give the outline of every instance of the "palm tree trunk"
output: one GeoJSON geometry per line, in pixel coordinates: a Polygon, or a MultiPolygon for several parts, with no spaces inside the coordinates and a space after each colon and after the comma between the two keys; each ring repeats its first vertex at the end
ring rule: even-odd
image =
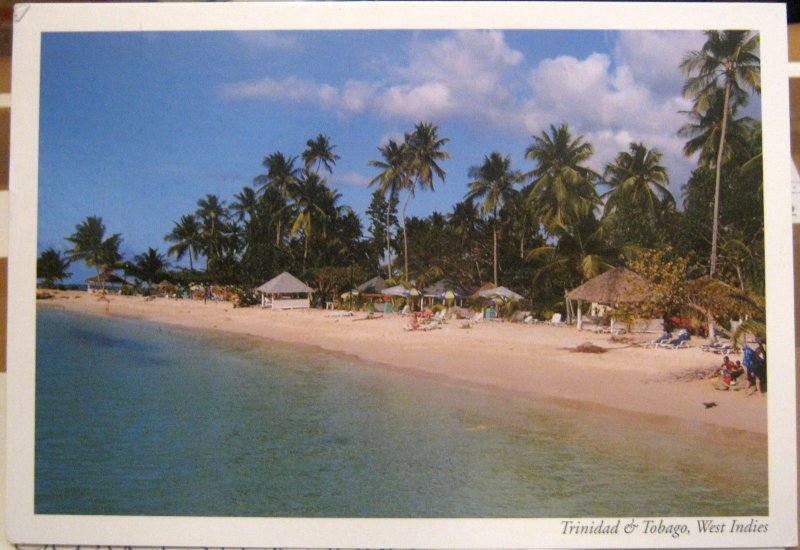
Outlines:
{"type": "Polygon", "coordinates": [[[496,288],[498,285],[498,266],[497,249],[498,245],[497,232],[497,214],[496,207],[494,212],[493,227],[493,256],[494,260],[493,264],[494,284],[496,288]]]}
{"type": "Polygon", "coordinates": [[[303,267],[303,271],[305,274],[306,267],[306,263],[308,252],[308,248],[309,236],[310,235],[306,234],[304,240],[304,246],[303,267]]]}
{"type": "Polygon", "coordinates": [[[408,285],[409,279],[408,256],[407,230],[406,232],[406,209],[411,197],[412,197],[412,192],[409,190],[406,198],[403,205],[402,214],[402,223],[404,246],[404,275],[405,281],[408,285]]]}
{"type": "MultiPolygon", "coordinates": [[[[390,208],[391,207],[387,206],[386,221],[386,248],[388,267],[388,278],[392,278],[392,261],[391,250],[390,227],[390,208]]],[[[391,204],[391,196],[390,198],[389,205],[391,204]]]]}
{"type": "MultiPolygon", "coordinates": [[[[730,82],[726,82],[723,109],[723,115],[719,147],[716,161],[715,180],[715,190],[713,211],[712,232],[712,244],[710,260],[710,277],[713,277],[716,271],[719,227],[719,216],[722,161],[727,127],[728,113],[728,106],[731,86],[730,82]]],[[[716,338],[716,325],[713,318],[709,312],[707,319],[709,337],[713,342],[716,338]]]]}
{"type": "Polygon", "coordinates": [[[712,244],[710,260],[710,276],[713,277],[716,271],[719,225],[720,189],[721,191],[721,172],[728,117],[730,90],[731,86],[730,82],[726,83],[723,107],[723,116],[721,129],[719,147],[716,161],[715,180],[715,190],[713,211],[712,232],[712,244]]]}

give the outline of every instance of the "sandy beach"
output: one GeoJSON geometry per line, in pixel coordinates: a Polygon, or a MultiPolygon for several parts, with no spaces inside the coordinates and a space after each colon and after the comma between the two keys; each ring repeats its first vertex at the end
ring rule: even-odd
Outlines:
{"type": "Polygon", "coordinates": [[[698,349],[704,341],[693,339],[691,349],[649,349],[632,345],[635,341],[649,341],[655,334],[633,334],[630,342],[613,342],[609,335],[562,327],[482,321],[467,329],[460,320],[451,320],[435,331],[404,331],[408,319],[397,314],[370,319],[361,311],[346,317],[346,312],[315,310],[274,311],[260,308],[234,308],[232,303],[135,297],[109,296],[107,302],[84,292],[54,292],[52,299],[37,301],[38,306],[77,312],[135,318],[189,328],[227,332],[292,343],[311,345],[329,351],[348,354],[386,367],[519,395],[543,402],[557,403],[591,411],[627,412],[631,418],[667,429],[704,430],[723,436],[749,434],[766,443],[767,421],[766,395],[745,395],[744,391],[717,391],[709,380],[690,380],[689,373],[719,365],[723,357],[698,349]],[[579,353],[573,349],[586,342],[608,349],[605,353],[579,353]],[[716,407],[706,408],[704,402],[717,402],[716,407]]]}

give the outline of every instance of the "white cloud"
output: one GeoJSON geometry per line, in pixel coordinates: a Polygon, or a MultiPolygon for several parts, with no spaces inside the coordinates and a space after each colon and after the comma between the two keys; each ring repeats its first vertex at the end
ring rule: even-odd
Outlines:
{"type": "MultiPolygon", "coordinates": [[[[687,176],[692,162],[682,155],[683,141],[676,134],[687,118],[679,112],[691,106],[681,95],[683,79],[678,66],[685,53],[702,45],[703,35],[698,32],[621,32],[609,53],[594,52],[582,58],[565,55],[542,60],[536,66],[526,65],[524,54],[510,47],[501,31],[460,31],[447,34],[436,40],[423,40],[418,34],[408,47],[406,60],[394,66],[372,67],[381,76],[372,80],[352,79],[337,85],[310,81],[295,76],[279,80],[265,79],[226,85],[219,90],[222,98],[254,98],[310,104],[345,117],[369,114],[404,124],[433,119],[439,124],[448,119],[460,119],[482,132],[500,131],[538,135],[552,124],[568,123],[574,136],[583,135],[596,149],[593,168],[600,170],[634,140],[661,151],[674,182],[687,176]]],[[[358,179],[353,173],[352,182],[366,182],[367,178],[358,179]]]]}
{"type": "Polygon", "coordinates": [[[355,171],[350,171],[341,174],[335,173],[328,178],[329,182],[332,186],[352,187],[367,188],[371,178],[355,171]]]}
{"type": "Polygon", "coordinates": [[[673,94],[675,90],[680,90],[683,84],[683,76],[678,68],[683,57],[691,50],[699,49],[704,41],[703,33],[694,31],[657,31],[647,32],[639,31],[633,32],[629,31],[620,33],[614,52],[616,62],[628,66],[636,79],[651,90],[655,94],[664,96],[673,94]]]}
{"type": "Polygon", "coordinates": [[[326,108],[336,104],[339,98],[339,93],[337,89],[327,84],[318,84],[293,76],[280,80],[266,78],[259,80],[225,84],[219,87],[218,94],[222,99],[263,99],[273,101],[286,101],[294,103],[315,103],[326,108]]]}
{"type": "Polygon", "coordinates": [[[507,82],[509,73],[523,62],[523,55],[506,44],[503,33],[498,31],[459,31],[435,41],[415,42],[411,45],[407,63],[399,66],[384,68],[385,80],[368,81],[352,79],[339,86],[309,81],[296,76],[276,80],[271,78],[227,84],[218,88],[219,96],[224,99],[262,99],[272,101],[306,102],[328,110],[332,110],[341,116],[350,116],[368,112],[387,118],[398,118],[410,121],[445,118],[465,113],[469,116],[498,121],[507,117],[509,103],[514,95],[507,82]]]}

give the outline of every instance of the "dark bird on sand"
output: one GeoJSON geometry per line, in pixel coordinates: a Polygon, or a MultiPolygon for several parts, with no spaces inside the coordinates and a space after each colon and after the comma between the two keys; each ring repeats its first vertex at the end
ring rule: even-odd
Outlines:
{"type": "Polygon", "coordinates": [[[706,409],[709,409],[718,405],[716,402],[704,402],[703,404],[706,409]]]}

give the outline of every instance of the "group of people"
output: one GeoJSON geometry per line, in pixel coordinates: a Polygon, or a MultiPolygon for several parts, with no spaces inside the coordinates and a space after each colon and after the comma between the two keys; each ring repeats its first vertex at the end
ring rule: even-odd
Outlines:
{"type": "Polygon", "coordinates": [[[766,351],[761,343],[755,350],[749,347],[745,346],[742,360],[732,361],[728,355],[724,356],[722,365],[719,370],[721,389],[732,389],[740,384],[743,377],[746,394],[751,395],[756,392],[765,393],[767,384],[766,369],[766,351]]]}

